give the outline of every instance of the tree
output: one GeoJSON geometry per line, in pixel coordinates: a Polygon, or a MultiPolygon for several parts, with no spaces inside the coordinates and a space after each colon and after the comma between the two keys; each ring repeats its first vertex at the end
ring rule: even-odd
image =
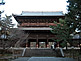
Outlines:
{"type": "Polygon", "coordinates": [[[68,0],[67,2],[69,3],[68,8],[68,13],[66,15],[66,22],[70,29],[70,33],[71,33],[75,32],[76,28],[77,30],[81,30],[81,1],[79,0],[68,0]]]}
{"type": "MultiPolygon", "coordinates": [[[[76,34],[75,30],[78,30],[81,33],[81,1],[80,0],[69,0],[67,1],[70,4],[68,5],[68,13],[66,14],[66,23],[68,25],[71,35],[72,33],[74,34],[74,33],[76,34]]],[[[81,46],[80,46],[80,50],[81,50],[81,46]]],[[[79,35],[81,36],[80,34],[79,35]]],[[[80,45],[80,43],[79,44],[80,45]]],[[[79,41],[80,42],[80,41],[79,41]]]]}
{"type": "Polygon", "coordinates": [[[50,31],[54,34],[55,34],[54,42],[55,41],[57,42],[60,43],[61,46],[64,47],[66,46],[67,48],[67,43],[71,42],[69,40],[71,37],[69,33],[69,28],[66,23],[65,20],[61,19],[59,19],[59,23],[55,22],[53,23],[57,25],[55,26],[51,26],[49,27],[53,29],[50,31]]]}
{"type": "Polygon", "coordinates": [[[2,41],[3,48],[4,50],[6,46],[10,47],[11,46],[15,46],[13,45],[18,46],[20,45],[21,42],[22,44],[23,40],[27,39],[27,38],[29,34],[27,32],[27,34],[23,31],[22,31],[17,28],[13,28],[14,24],[12,24],[12,21],[11,16],[7,16],[6,14],[5,18],[4,16],[0,22],[0,24],[2,29],[0,34],[2,41]],[[11,43],[12,43],[12,44],[11,45],[11,43]]]}
{"type": "Polygon", "coordinates": [[[9,16],[5,15],[6,16],[2,18],[1,21],[1,25],[3,28],[7,28],[8,31],[9,28],[13,28],[14,24],[12,24],[12,20],[11,17],[13,16],[9,16]]]}
{"type": "Polygon", "coordinates": [[[28,39],[29,34],[24,32],[25,31],[20,30],[17,28],[11,28],[10,33],[10,37],[9,38],[13,44],[12,46],[19,47],[22,42],[23,44],[23,42],[25,39],[27,43],[28,42],[27,37],[28,39]]]}
{"type": "Polygon", "coordinates": [[[5,4],[4,0],[1,0],[0,3],[0,5],[4,5],[5,4]]]}
{"type": "Polygon", "coordinates": [[[1,19],[1,14],[5,11],[0,11],[0,21],[1,19]]]}
{"type": "Polygon", "coordinates": [[[7,40],[8,40],[9,32],[10,28],[11,28],[15,25],[11,23],[13,22],[12,21],[11,16],[7,16],[7,14],[5,17],[1,18],[0,23],[1,30],[0,37],[1,35],[3,49],[5,49],[5,47],[7,43],[4,42],[7,40]]]}
{"type": "MultiPolygon", "coordinates": [[[[74,34],[75,35],[76,34],[76,30],[80,32],[81,34],[81,1],[79,0],[68,0],[67,2],[69,3],[68,8],[68,13],[66,15],[66,19],[65,17],[66,21],[66,25],[67,24],[69,28],[70,34],[74,34]]],[[[79,35],[80,35],[80,34],[79,33],[79,35]]]]}

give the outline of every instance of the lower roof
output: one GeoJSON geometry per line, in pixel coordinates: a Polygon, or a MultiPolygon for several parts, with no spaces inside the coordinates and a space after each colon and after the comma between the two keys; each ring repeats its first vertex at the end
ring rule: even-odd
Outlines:
{"type": "Polygon", "coordinates": [[[24,27],[20,27],[17,29],[24,30],[53,30],[51,28],[47,27],[30,27],[28,28],[24,27]]]}

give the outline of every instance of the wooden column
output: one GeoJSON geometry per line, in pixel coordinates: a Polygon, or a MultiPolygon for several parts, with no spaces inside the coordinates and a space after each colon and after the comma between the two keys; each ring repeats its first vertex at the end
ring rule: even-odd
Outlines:
{"type": "Polygon", "coordinates": [[[37,34],[36,45],[37,49],[39,46],[38,40],[38,36],[37,34]]]}
{"type": "Polygon", "coordinates": [[[26,46],[26,47],[30,47],[30,41],[27,41],[26,46]]]}
{"type": "Polygon", "coordinates": [[[30,41],[28,41],[29,46],[27,47],[30,47],[30,41]]]}
{"type": "Polygon", "coordinates": [[[46,48],[48,48],[49,47],[48,42],[48,34],[47,37],[47,43],[46,48]]]}
{"type": "Polygon", "coordinates": [[[26,39],[26,49],[28,46],[28,39],[26,39]]]}

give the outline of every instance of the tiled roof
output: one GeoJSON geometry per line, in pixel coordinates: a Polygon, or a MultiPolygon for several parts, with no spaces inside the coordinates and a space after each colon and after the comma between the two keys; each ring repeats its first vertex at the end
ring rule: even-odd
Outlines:
{"type": "Polygon", "coordinates": [[[38,27],[33,27],[35,28],[31,27],[27,28],[28,27],[21,27],[17,29],[24,30],[53,30],[51,28],[47,27],[41,27],[43,28],[40,27],[36,28],[38,27]]]}
{"type": "Polygon", "coordinates": [[[64,16],[63,12],[61,11],[57,11],[53,12],[55,11],[51,12],[34,12],[26,11],[22,11],[21,16],[64,16]]]}

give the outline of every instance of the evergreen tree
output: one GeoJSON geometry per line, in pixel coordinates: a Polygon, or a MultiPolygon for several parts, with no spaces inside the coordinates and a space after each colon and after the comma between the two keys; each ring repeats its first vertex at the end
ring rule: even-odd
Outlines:
{"type": "Polygon", "coordinates": [[[1,40],[2,38],[2,46],[4,50],[7,43],[5,43],[6,40],[7,42],[10,30],[10,28],[11,28],[15,25],[11,23],[13,22],[12,21],[11,16],[7,16],[7,14],[5,17],[1,18],[0,23],[1,30],[0,35],[1,40]]]}
{"type": "Polygon", "coordinates": [[[0,14],[1,16],[1,12],[0,10],[0,14]]]}
{"type": "Polygon", "coordinates": [[[67,2],[69,3],[68,8],[68,13],[66,15],[66,23],[69,27],[70,33],[71,33],[75,32],[76,28],[77,30],[81,30],[81,1],[79,0],[68,0],[67,2]]]}
{"type": "Polygon", "coordinates": [[[66,46],[67,48],[67,43],[70,43],[70,40],[68,40],[72,38],[71,37],[69,33],[69,28],[66,23],[65,20],[61,19],[59,19],[59,23],[55,22],[53,23],[57,25],[55,26],[51,26],[49,27],[53,29],[51,31],[54,35],[55,33],[55,38],[53,38],[55,42],[56,41],[58,44],[60,41],[60,45],[63,47],[65,47],[66,46]]]}

